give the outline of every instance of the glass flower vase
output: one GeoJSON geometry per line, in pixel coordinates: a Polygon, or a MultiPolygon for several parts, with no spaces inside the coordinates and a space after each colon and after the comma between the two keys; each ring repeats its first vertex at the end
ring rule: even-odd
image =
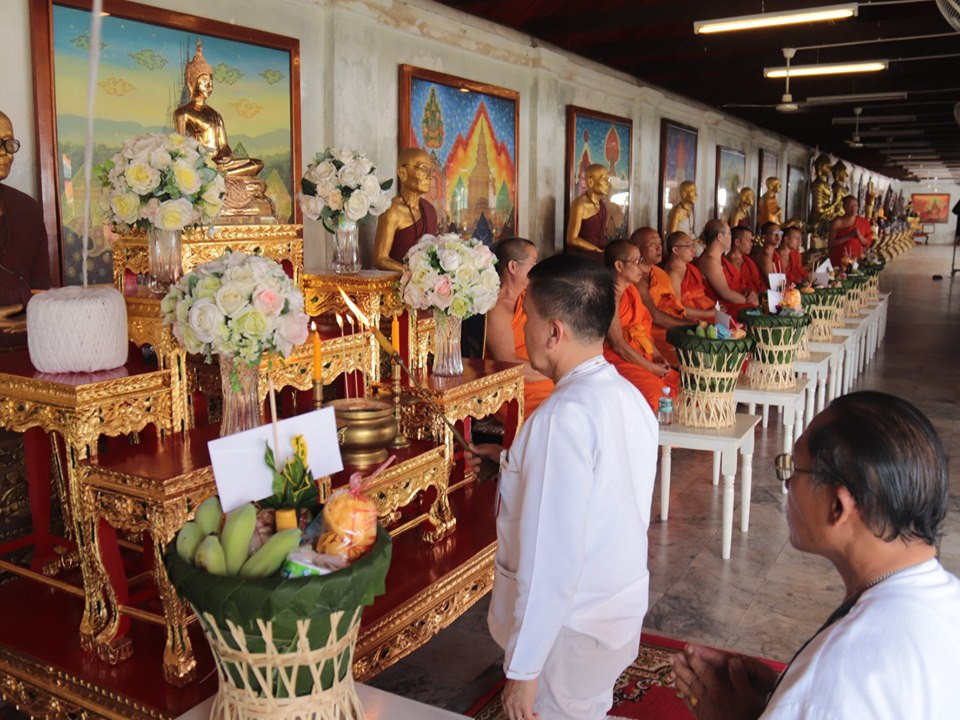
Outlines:
{"type": "Polygon", "coordinates": [[[334,235],[334,247],[333,268],[336,274],[346,274],[358,272],[361,268],[359,245],[359,235],[357,223],[341,217],[334,235]]]}
{"type": "Polygon", "coordinates": [[[461,334],[462,322],[460,318],[448,315],[435,310],[435,341],[432,374],[436,376],[458,376],[463,374],[463,362],[461,344],[461,334]]]}
{"type": "Polygon", "coordinates": [[[152,226],[147,230],[148,248],[148,277],[147,282],[150,289],[156,292],[166,293],[169,289],[182,275],[181,230],[163,230],[152,226]]]}
{"type": "Polygon", "coordinates": [[[222,390],[222,413],[220,435],[222,437],[255,428],[262,424],[262,405],[259,399],[259,365],[251,366],[232,357],[222,354],[218,356],[220,366],[222,390]]]}

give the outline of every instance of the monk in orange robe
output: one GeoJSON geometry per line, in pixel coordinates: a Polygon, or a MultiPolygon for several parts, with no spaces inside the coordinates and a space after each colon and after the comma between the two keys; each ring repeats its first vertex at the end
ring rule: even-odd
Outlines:
{"type": "Polygon", "coordinates": [[[731,229],[732,243],[730,251],[726,257],[734,267],[738,269],[743,287],[749,292],[761,293],[766,290],[759,268],[750,256],[753,246],[753,232],[748,228],[740,226],[731,229]]]}
{"type": "Polygon", "coordinates": [[[783,233],[779,225],[773,222],[768,222],[763,225],[761,230],[763,245],[754,252],[754,259],[759,269],[761,277],[764,283],[764,290],[770,289],[769,274],[784,273],[782,259],[778,251],[782,239],[783,233]]]}
{"type": "Polygon", "coordinates": [[[838,268],[844,255],[858,260],[873,243],[873,232],[869,221],[857,214],[859,207],[857,198],[853,196],[847,196],[842,201],[844,215],[832,221],[829,229],[828,236],[831,263],[838,268]]]}
{"type": "Polygon", "coordinates": [[[787,276],[787,283],[799,286],[806,282],[809,274],[803,263],[802,255],[799,250],[802,240],[802,234],[799,228],[791,226],[785,229],[782,244],[779,251],[784,271],[787,276]]]}
{"type": "Polygon", "coordinates": [[[655,412],[664,387],[668,387],[675,398],[680,379],[678,373],[671,369],[654,344],[652,334],[652,317],[645,306],[635,285],[640,276],[640,251],[632,242],[620,240],[609,243],[605,249],[605,264],[615,272],[618,300],[618,312],[614,317],[607,335],[604,351],[604,356],[622,375],[639,389],[655,412]]]}
{"type": "Polygon", "coordinates": [[[678,366],[678,359],[674,348],[666,339],[666,332],[670,327],[689,325],[692,320],[686,317],[685,310],[677,299],[675,307],[669,303],[661,308],[653,297],[653,286],[658,285],[658,298],[663,295],[662,286],[668,287],[671,299],[673,291],[669,276],[659,266],[663,256],[663,249],[661,239],[657,231],[649,227],[642,227],[632,233],[629,240],[640,249],[641,259],[640,267],[642,278],[636,285],[645,306],[651,315],[653,322],[652,332],[655,346],[673,368],[678,366]]]}
{"type": "Polygon", "coordinates": [[[537,261],[538,252],[536,246],[528,240],[521,238],[508,238],[499,242],[495,249],[498,260],[497,265],[501,283],[497,303],[486,315],[485,358],[508,362],[523,362],[524,390],[524,416],[528,417],[549,395],[554,386],[552,381],[530,367],[524,335],[524,329],[527,319],[523,309],[523,302],[527,285],[527,274],[537,261]]]}
{"type": "Polygon", "coordinates": [[[732,237],[730,229],[726,222],[718,219],[708,221],[704,229],[704,238],[707,244],[705,251],[698,260],[698,266],[707,281],[705,289],[707,295],[712,301],[721,305],[727,314],[734,318],[739,317],[740,310],[757,306],[757,294],[745,290],[739,270],[726,257],[725,253],[731,249],[732,237]]]}
{"type": "Polygon", "coordinates": [[[667,259],[664,269],[669,276],[676,295],[685,309],[687,317],[696,320],[702,319],[711,321],[715,318],[713,313],[714,303],[706,294],[701,273],[692,263],[695,255],[693,240],[685,232],[677,231],[667,237],[667,259]]]}

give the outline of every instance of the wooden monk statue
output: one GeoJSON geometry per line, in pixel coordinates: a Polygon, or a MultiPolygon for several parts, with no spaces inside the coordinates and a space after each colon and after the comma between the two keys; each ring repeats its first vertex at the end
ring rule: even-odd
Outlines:
{"type": "Polygon", "coordinates": [[[437,233],[437,212],[431,203],[423,197],[430,189],[431,178],[434,172],[434,166],[430,157],[424,150],[415,147],[402,150],[398,156],[397,176],[399,181],[397,194],[386,211],[378,217],[374,253],[374,264],[378,269],[403,271],[403,257],[424,235],[437,233]]]}
{"type": "Polygon", "coordinates": [[[571,203],[566,236],[566,249],[586,255],[601,263],[607,242],[606,234],[607,210],[604,200],[610,188],[608,167],[594,163],[585,170],[586,191],[571,203]]]}
{"type": "Polygon", "coordinates": [[[213,92],[213,70],[203,56],[201,42],[198,38],[194,57],[185,68],[185,84],[190,96],[189,101],[175,110],[173,114],[174,129],[179,133],[195,139],[214,153],[213,158],[218,168],[226,177],[226,194],[220,217],[227,222],[244,222],[266,220],[274,220],[275,212],[272,201],[266,196],[266,182],[257,177],[264,165],[260,159],[235,157],[229,144],[225,124],[221,115],[206,102],[213,92]]]}

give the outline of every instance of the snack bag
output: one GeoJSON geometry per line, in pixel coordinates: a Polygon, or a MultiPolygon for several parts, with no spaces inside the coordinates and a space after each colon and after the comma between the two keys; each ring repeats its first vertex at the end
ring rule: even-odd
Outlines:
{"type": "MultiPolygon", "coordinates": [[[[315,551],[324,555],[340,556],[351,562],[365,554],[375,543],[378,517],[376,506],[372,499],[363,492],[364,481],[359,472],[352,475],[348,487],[339,490],[332,494],[323,509],[323,517],[326,529],[317,542],[315,551]]],[[[392,461],[392,457],[380,467],[367,479],[371,479],[384,470],[392,461]]]]}

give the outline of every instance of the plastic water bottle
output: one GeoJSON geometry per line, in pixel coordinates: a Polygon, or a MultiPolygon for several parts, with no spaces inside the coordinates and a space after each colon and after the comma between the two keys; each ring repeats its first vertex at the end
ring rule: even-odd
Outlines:
{"type": "Polygon", "coordinates": [[[671,396],[671,391],[669,387],[663,387],[661,396],[658,405],[658,420],[660,425],[671,425],[673,418],[673,399],[671,396]]]}

